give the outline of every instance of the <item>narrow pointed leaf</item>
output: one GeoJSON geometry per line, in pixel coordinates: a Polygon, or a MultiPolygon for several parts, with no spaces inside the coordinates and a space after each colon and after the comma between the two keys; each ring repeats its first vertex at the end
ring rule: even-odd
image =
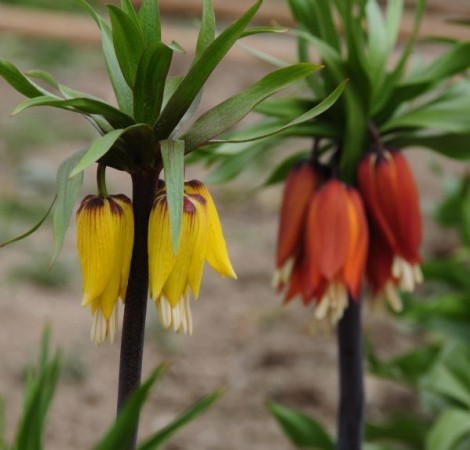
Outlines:
{"type": "Polygon", "coordinates": [[[112,34],[114,47],[119,65],[123,75],[128,85],[131,89],[134,87],[135,79],[138,66],[144,47],[144,41],[142,33],[134,21],[121,10],[114,6],[108,4],[108,8],[112,26],[112,34]]]}
{"type": "Polygon", "coordinates": [[[262,3],[262,0],[258,0],[255,5],[248,10],[245,14],[220,34],[204,51],[194,62],[192,66],[166,105],[155,126],[157,138],[161,140],[168,138],[175,127],[188,109],[210,75],[215,68],[241,35],[248,24],[262,3]]]}
{"type": "Polygon", "coordinates": [[[223,394],[223,390],[219,390],[206,396],[201,399],[185,411],[177,418],[154,435],[149,438],[139,445],[137,450],[155,450],[160,448],[165,443],[180,429],[208,410],[223,394]]]}
{"type": "Polygon", "coordinates": [[[439,417],[427,435],[426,446],[426,450],[453,450],[464,447],[458,447],[458,444],[466,437],[470,437],[470,411],[461,409],[450,408],[445,410],[439,417]]]}
{"type": "Polygon", "coordinates": [[[216,23],[214,10],[212,0],[203,0],[203,10],[202,21],[198,36],[196,47],[196,55],[199,55],[211,44],[215,37],[216,29],[216,23]]]}
{"type": "Polygon", "coordinates": [[[396,43],[399,31],[401,20],[403,13],[404,0],[391,0],[387,2],[386,17],[386,29],[387,39],[389,51],[393,49],[396,43]]]}
{"type": "Polygon", "coordinates": [[[147,45],[161,41],[161,28],[159,6],[159,0],[144,0],[140,9],[138,13],[138,16],[143,34],[144,39],[147,45]]]}
{"type": "Polygon", "coordinates": [[[272,136],[296,126],[310,121],[331,107],[338,99],[344,90],[347,82],[347,80],[342,83],[327,97],[313,108],[286,124],[268,132],[257,135],[250,136],[242,139],[235,139],[213,140],[212,143],[220,143],[225,142],[229,143],[244,142],[249,142],[265,138],[269,136],[272,136]]]}
{"type": "Polygon", "coordinates": [[[88,150],[79,162],[70,173],[70,177],[74,177],[91,165],[97,161],[108,152],[111,148],[116,142],[126,131],[126,129],[117,129],[95,140],[88,150]]]}
{"type": "Polygon", "coordinates": [[[24,73],[29,77],[34,78],[41,80],[45,82],[55,89],[59,90],[59,84],[52,74],[42,70],[28,70],[28,71],[24,73]]]}
{"type": "Polygon", "coordinates": [[[137,72],[134,93],[134,116],[136,121],[140,123],[146,123],[153,127],[161,109],[163,99],[166,77],[170,67],[173,53],[171,49],[162,43],[158,42],[146,48],[141,58],[137,72]]]}
{"type": "Polygon", "coordinates": [[[94,448],[94,450],[105,450],[126,448],[128,443],[131,438],[139,419],[140,412],[148,397],[152,388],[166,370],[167,366],[163,364],[158,367],[142,385],[136,389],[124,406],[116,420],[105,435],[94,448]]]}
{"type": "Polygon", "coordinates": [[[53,95],[31,81],[15,66],[2,58],[0,58],[0,74],[5,80],[8,83],[16,90],[20,93],[29,98],[38,97],[47,94],[53,95]]]}
{"type": "Polygon", "coordinates": [[[300,412],[270,401],[266,405],[269,411],[279,424],[287,436],[294,445],[299,448],[307,448],[323,450],[333,450],[335,446],[331,437],[320,423],[308,416],[300,412]]]}
{"type": "Polygon", "coordinates": [[[85,150],[80,150],[69,157],[60,165],[57,174],[56,188],[57,196],[56,206],[53,217],[55,243],[53,256],[50,265],[52,266],[61,250],[70,221],[72,213],[82,186],[83,178],[83,173],[78,174],[77,177],[69,178],[71,171],[85,154],[85,150]]]}
{"type": "Polygon", "coordinates": [[[175,256],[178,251],[181,235],[183,207],[184,179],[184,154],[185,150],[184,141],[177,141],[167,140],[161,142],[161,149],[167,194],[167,198],[170,217],[170,225],[172,245],[175,256]]]}
{"type": "Polygon", "coordinates": [[[131,1],[129,0],[121,0],[120,2],[121,6],[121,10],[127,14],[133,21],[137,21],[137,15],[133,5],[131,1]]]}
{"type": "Polygon", "coordinates": [[[108,73],[110,78],[117,101],[121,110],[127,114],[131,114],[133,110],[132,99],[132,92],[123,76],[115,51],[113,41],[113,37],[110,26],[103,19],[86,0],[75,0],[91,15],[101,30],[102,38],[102,46],[108,73]]]}
{"type": "Polygon", "coordinates": [[[186,145],[186,152],[189,152],[209,141],[237,123],[244,117],[260,102],[273,94],[306,76],[322,68],[305,62],[295,65],[280,69],[269,74],[249,88],[240,93],[235,95],[208,111],[200,117],[182,137],[186,145]]]}
{"type": "Polygon", "coordinates": [[[283,27],[275,26],[267,26],[263,27],[255,27],[246,29],[242,34],[241,37],[242,38],[248,37],[260,34],[273,33],[284,33],[288,31],[288,29],[283,27]]]}
{"type": "Polygon", "coordinates": [[[44,96],[40,97],[36,97],[32,99],[28,99],[18,105],[13,112],[13,114],[17,114],[31,107],[38,106],[50,106],[86,114],[94,114],[103,116],[114,128],[124,128],[132,125],[136,122],[131,117],[110,105],[101,101],[90,98],[81,97],[66,99],[59,99],[48,96],[44,96]]]}
{"type": "Polygon", "coordinates": [[[41,218],[39,222],[30,229],[24,233],[16,237],[0,243],[0,248],[4,247],[8,245],[23,239],[27,237],[33,233],[42,226],[42,225],[45,221],[49,215],[53,207],[56,200],[55,196],[50,206],[43,217],[41,218]]]}

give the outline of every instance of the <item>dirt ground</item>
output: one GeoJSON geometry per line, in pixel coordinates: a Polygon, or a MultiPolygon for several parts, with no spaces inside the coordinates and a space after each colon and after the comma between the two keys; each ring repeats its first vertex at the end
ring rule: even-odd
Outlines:
{"type": "MultiPolygon", "coordinates": [[[[176,414],[201,396],[221,386],[228,390],[213,409],[179,434],[166,448],[173,450],[266,450],[284,450],[291,447],[263,406],[266,399],[273,399],[312,414],[334,431],[337,398],[336,347],[334,335],[313,333],[311,312],[297,303],[282,307],[270,287],[275,245],[280,190],[253,191],[255,173],[251,173],[225,187],[213,186],[212,191],[215,196],[238,281],[221,279],[207,267],[199,301],[193,304],[194,336],[177,336],[158,327],[154,307],[149,303],[144,368],[145,375],[163,361],[172,361],[171,368],[152,395],[142,417],[141,437],[164,425],[176,414]]],[[[95,348],[89,340],[90,314],[80,307],[81,294],[79,270],[74,241],[74,225],[69,231],[65,247],[54,270],[66,269],[67,277],[55,287],[40,285],[37,279],[27,275],[13,276],[19,267],[41,266],[45,271],[53,244],[50,222],[28,241],[0,250],[0,392],[6,403],[7,434],[12,437],[20,410],[24,370],[35,358],[41,331],[47,321],[52,325],[54,343],[61,348],[64,362],[63,376],[52,407],[46,438],[47,450],[83,450],[91,447],[113,419],[115,410],[119,349],[119,342],[95,348]]],[[[33,120],[45,113],[51,127],[46,142],[11,155],[5,141],[1,144],[0,182],[2,202],[14,198],[19,201],[47,203],[48,198],[35,188],[38,176],[51,178],[58,163],[70,152],[87,144],[92,134],[86,131],[67,140],[60,128],[85,130],[88,124],[70,115],[39,110],[24,113],[26,118],[10,118],[9,113],[21,99],[0,80],[0,122],[2,131],[14,126],[16,120],[33,120]]],[[[233,60],[223,64],[212,79],[201,108],[206,108],[252,82],[266,71],[266,66],[252,62],[248,69],[233,60]]],[[[367,414],[377,418],[382,412],[414,407],[416,400],[410,392],[401,387],[367,376],[367,414]]],[[[387,316],[372,316],[367,312],[365,326],[376,342],[381,355],[388,356],[413,343],[413,332],[398,326],[387,316]]],[[[105,81],[104,69],[92,57],[92,63],[77,70],[61,67],[62,78],[68,85],[110,98],[111,92],[105,81]]],[[[417,174],[426,216],[442,190],[429,166],[441,159],[413,150],[409,155],[417,174]]],[[[17,222],[14,207],[11,216],[1,218],[2,239],[26,228],[29,221],[17,222]]],[[[121,173],[110,179],[113,192],[129,192],[129,182],[121,173]]],[[[424,253],[431,252],[436,245],[436,231],[429,222],[424,253]]],[[[201,167],[188,168],[188,178],[205,178],[201,167]]],[[[83,195],[93,191],[93,174],[88,174],[83,195]]],[[[445,163],[446,174],[460,170],[459,165],[445,163]]]]}

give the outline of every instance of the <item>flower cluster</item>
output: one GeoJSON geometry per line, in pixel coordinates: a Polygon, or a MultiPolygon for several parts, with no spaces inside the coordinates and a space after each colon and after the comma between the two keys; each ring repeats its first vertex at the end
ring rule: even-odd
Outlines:
{"type": "Polygon", "coordinates": [[[209,192],[201,182],[194,180],[185,183],[183,202],[182,239],[177,256],[173,254],[171,243],[169,211],[164,185],[158,191],[150,217],[149,224],[149,240],[148,244],[150,281],[149,281],[150,297],[155,301],[160,321],[165,328],[171,328],[175,331],[192,334],[192,321],[189,303],[190,291],[197,300],[205,261],[222,276],[229,277],[236,279],[236,275],[230,262],[218,214],[211,196],[209,192]]]}
{"type": "Polygon", "coordinates": [[[358,190],[326,175],[321,165],[307,161],[296,165],[290,172],[286,181],[281,209],[276,269],[273,284],[286,303],[299,295],[305,305],[315,303],[315,317],[320,320],[326,319],[333,326],[341,318],[350,299],[359,301],[364,274],[375,298],[385,298],[395,310],[401,309],[401,302],[396,288],[411,291],[422,279],[418,249],[422,238],[422,228],[417,191],[409,166],[401,153],[396,151],[383,151],[368,154],[360,164],[358,172],[358,190]]]}
{"type": "MultiPolygon", "coordinates": [[[[190,291],[196,299],[199,294],[204,264],[206,260],[212,268],[223,276],[237,278],[230,262],[219,218],[211,195],[201,182],[193,180],[185,184],[182,231],[178,253],[174,255],[171,243],[169,213],[164,182],[160,182],[151,213],[148,226],[149,284],[150,297],[155,301],[159,318],[165,328],[171,328],[178,332],[191,334],[193,326],[189,304],[190,291]]],[[[125,302],[134,238],[134,221],[131,201],[123,195],[109,196],[90,196],[83,200],[77,212],[77,242],[83,279],[83,306],[90,306],[93,319],[91,338],[98,345],[107,339],[114,340],[118,327],[118,298],[125,302]]]]}

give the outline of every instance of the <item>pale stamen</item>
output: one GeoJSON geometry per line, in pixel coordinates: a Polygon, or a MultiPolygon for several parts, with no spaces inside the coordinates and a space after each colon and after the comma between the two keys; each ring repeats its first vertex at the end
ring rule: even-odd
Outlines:
{"type": "Polygon", "coordinates": [[[189,297],[188,293],[185,293],[178,302],[176,306],[172,307],[168,300],[162,296],[157,302],[157,310],[159,319],[163,327],[167,329],[171,328],[176,332],[191,335],[193,328],[191,312],[189,302],[189,297]]]}
{"type": "Polygon", "coordinates": [[[317,305],[315,311],[315,317],[319,320],[329,319],[327,320],[331,325],[335,325],[341,319],[348,304],[348,293],[344,284],[336,281],[334,281],[329,284],[327,289],[317,305]]]}
{"type": "Polygon", "coordinates": [[[408,292],[413,292],[417,284],[420,284],[423,280],[422,272],[419,265],[412,265],[408,262],[399,256],[395,256],[392,267],[392,275],[399,280],[400,287],[403,291],[408,292]]]}

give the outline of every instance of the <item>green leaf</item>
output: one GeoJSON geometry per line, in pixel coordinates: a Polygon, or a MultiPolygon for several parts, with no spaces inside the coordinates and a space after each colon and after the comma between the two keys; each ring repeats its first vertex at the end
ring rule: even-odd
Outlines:
{"type": "Polygon", "coordinates": [[[440,416],[429,432],[426,442],[426,450],[455,450],[458,443],[462,440],[470,435],[470,411],[467,411],[459,409],[446,409],[440,416]]]}
{"type": "Polygon", "coordinates": [[[414,415],[403,413],[402,414],[389,418],[386,422],[378,424],[366,423],[365,436],[367,441],[380,441],[393,442],[398,444],[402,444],[405,448],[412,448],[418,450],[423,450],[426,435],[429,427],[427,422],[422,419],[419,419],[414,415]]]}
{"type": "Polygon", "coordinates": [[[436,363],[433,369],[423,381],[423,388],[439,395],[457,405],[470,409],[470,347],[462,344],[450,343],[442,352],[441,356],[436,363]]]}
{"type": "Polygon", "coordinates": [[[101,450],[120,449],[126,447],[130,439],[139,420],[140,411],[149,395],[152,388],[167,369],[166,365],[162,364],[153,372],[141,386],[137,388],[129,398],[119,414],[116,420],[110,427],[105,435],[94,448],[94,450],[101,450]]]}
{"type": "Polygon", "coordinates": [[[369,367],[369,371],[373,374],[382,378],[389,379],[402,383],[405,383],[416,386],[420,381],[423,376],[427,373],[435,362],[441,348],[440,346],[433,346],[423,347],[418,349],[403,353],[388,361],[382,361],[377,357],[371,344],[368,342],[367,351],[367,359],[369,367]]]}
{"type": "Polygon", "coordinates": [[[110,78],[117,101],[121,110],[128,115],[132,114],[133,109],[132,98],[132,92],[123,76],[115,51],[113,41],[113,35],[110,27],[98,13],[93,8],[86,0],[76,0],[94,19],[101,31],[102,37],[102,46],[108,73],[110,78]]]}
{"type": "Polygon", "coordinates": [[[51,267],[59,254],[63,244],[73,210],[80,192],[83,180],[83,172],[77,176],[70,179],[69,177],[72,170],[84,155],[86,150],[81,150],[76,152],[65,160],[59,167],[57,174],[56,188],[57,196],[57,204],[53,216],[55,244],[53,256],[49,267],[51,267]]]}
{"type": "Polygon", "coordinates": [[[52,87],[58,90],[60,90],[59,84],[52,74],[42,70],[38,70],[36,69],[34,70],[28,70],[28,71],[24,73],[29,77],[38,79],[48,84],[52,87]]]}
{"type": "Polygon", "coordinates": [[[284,119],[291,119],[304,113],[316,105],[316,101],[297,97],[284,97],[282,98],[270,98],[262,102],[255,107],[255,112],[262,114],[269,117],[274,117],[284,119]]]}
{"type": "Polygon", "coordinates": [[[44,95],[53,95],[48,92],[39,86],[32,82],[15,66],[11,63],[7,61],[0,57],[0,74],[5,80],[8,83],[16,90],[20,93],[29,98],[37,97],[44,95]]]}
{"type": "Polygon", "coordinates": [[[70,174],[70,177],[74,177],[78,174],[97,161],[107,153],[116,142],[129,128],[125,129],[120,129],[114,130],[107,134],[95,140],[88,150],[79,162],[74,168],[70,174]]]}
{"type": "Polygon", "coordinates": [[[170,219],[170,226],[173,251],[175,255],[178,253],[179,244],[181,236],[183,207],[184,181],[184,159],[185,147],[183,141],[179,141],[166,140],[160,142],[164,170],[168,204],[170,219]]]}
{"type": "Polygon", "coordinates": [[[244,117],[259,103],[266,98],[304,77],[320,69],[322,67],[306,63],[302,63],[280,69],[269,74],[249,88],[231,97],[208,111],[200,117],[182,137],[186,145],[186,152],[189,152],[208,142],[237,123],[244,117]]]}
{"type": "Polygon", "coordinates": [[[165,443],[180,429],[208,410],[215,402],[219,400],[223,393],[223,390],[218,390],[204,397],[195,403],[169,424],[149,438],[145,440],[142,444],[138,446],[138,450],[155,450],[160,448],[165,443]]]}
{"type": "Polygon", "coordinates": [[[56,200],[55,196],[50,206],[43,217],[41,218],[39,222],[30,229],[24,233],[16,237],[0,243],[0,248],[4,247],[8,245],[23,239],[27,237],[33,233],[40,228],[45,221],[49,215],[53,207],[56,200]]]}
{"type": "Polygon", "coordinates": [[[470,142],[470,133],[457,134],[453,133],[411,133],[401,132],[398,136],[386,141],[388,145],[395,148],[418,147],[428,148],[450,158],[458,160],[470,160],[470,147],[468,143],[470,142]]]}
{"type": "Polygon", "coordinates": [[[403,13],[404,0],[390,0],[387,2],[386,17],[386,23],[385,23],[388,46],[389,51],[393,50],[395,46],[397,40],[400,27],[401,20],[403,13]]]}
{"type": "Polygon", "coordinates": [[[372,88],[372,94],[371,101],[374,102],[375,97],[380,94],[381,89],[384,78],[386,67],[386,63],[390,49],[385,25],[380,8],[375,0],[368,0],[367,5],[368,40],[368,53],[367,55],[368,67],[372,88]]]}
{"type": "Polygon", "coordinates": [[[114,47],[119,65],[123,75],[128,85],[131,89],[134,87],[137,70],[140,59],[144,49],[144,40],[142,32],[134,20],[118,8],[112,5],[108,5],[108,8],[112,26],[112,34],[114,47]]]}
{"type": "Polygon", "coordinates": [[[247,25],[261,5],[262,0],[258,0],[255,5],[248,10],[244,15],[220,34],[196,59],[186,75],[166,105],[155,125],[156,136],[160,141],[168,138],[186,112],[212,72],[243,32],[247,25]]]}
{"type": "Polygon", "coordinates": [[[241,38],[243,38],[253,36],[260,34],[273,33],[284,33],[288,31],[288,29],[283,27],[277,26],[265,26],[263,27],[257,27],[249,28],[244,31],[240,37],[241,38]]]}
{"type": "Polygon", "coordinates": [[[60,370],[60,359],[57,353],[51,361],[49,354],[49,336],[46,328],[42,338],[41,353],[38,364],[35,371],[30,370],[27,377],[23,410],[16,434],[13,449],[18,450],[42,450],[44,447],[44,442],[45,423],[50,406],[58,381],[60,370]]]}
{"type": "Polygon", "coordinates": [[[433,102],[402,114],[390,120],[379,129],[382,133],[405,128],[417,128],[434,129],[454,133],[470,133],[470,116],[468,113],[468,106],[470,99],[470,91],[467,98],[463,97],[433,102]]]}
{"type": "Polygon", "coordinates": [[[268,132],[258,135],[256,135],[241,139],[236,139],[214,140],[213,143],[221,143],[223,142],[227,143],[248,142],[266,138],[266,137],[274,135],[299,125],[310,121],[330,108],[338,99],[344,90],[347,80],[342,83],[327,97],[310,110],[286,124],[268,132]]]}
{"type": "Polygon", "coordinates": [[[393,97],[392,93],[396,85],[402,76],[408,60],[414,47],[424,13],[425,12],[426,0],[417,0],[414,19],[413,27],[404,49],[401,54],[401,56],[391,73],[387,76],[383,88],[382,95],[378,98],[376,98],[377,101],[373,108],[372,113],[374,114],[381,110],[386,103],[393,97]]]}
{"type": "Polygon", "coordinates": [[[142,4],[138,13],[138,16],[143,34],[144,39],[147,45],[148,45],[161,41],[161,28],[159,6],[159,0],[143,0],[142,4]]]}
{"type": "Polygon", "coordinates": [[[136,121],[140,123],[146,123],[153,127],[161,109],[166,79],[171,63],[173,53],[171,49],[160,42],[156,42],[145,49],[142,55],[137,71],[134,92],[134,116],[136,121]]]}
{"type": "Polygon", "coordinates": [[[134,22],[137,21],[137,17],[136,12],[132,3],[130,0],[120,0],[121,8],[122,11],[130,18],[131,18],[134,22]]]}
{"type": "Polygon", "coordinates": [[[323,450],[334,450],[334,443],[331,437],[320,423],[314,420],[308,416],[298,411],[286,407],[274,402],[270,401],[266,405],[269,411],[280,425],[287,436],[294,445],[298,448],[307,448],[323,450]]]}
{"type": "Polygon", "coordinates": [[[136,122],[130,117],[119,110],[101,101],[90,98],[82,97],[83,98],[60,99],[48,96],[43,96],[25,100],[17,106],[13,112],[13,114],[17,114],[31,107],[38,106],[50,106],[89,115],[101,115],[115,128],[124,128],[132,125],[136,122]]]}
{"type": "Polygon", "coordinates": [[[214,10],[212,0],[203,0],[203,10],[202,21],[198,36],[196,47],[196,56],[200,55],[213,41],[215,39],[216,29],[216,23],[214,10]]]}

